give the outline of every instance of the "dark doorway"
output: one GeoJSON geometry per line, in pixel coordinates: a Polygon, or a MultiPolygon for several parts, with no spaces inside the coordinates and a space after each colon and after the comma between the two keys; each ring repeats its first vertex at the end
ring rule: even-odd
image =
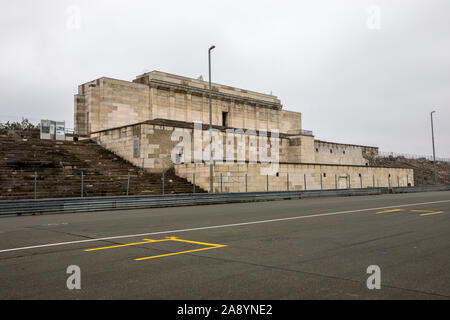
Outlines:
{"type": "Polygon", "coordinates": [[[227,127],[228,125],[228,112],[222,112],[222,126],[223,126],[227,127]]]}

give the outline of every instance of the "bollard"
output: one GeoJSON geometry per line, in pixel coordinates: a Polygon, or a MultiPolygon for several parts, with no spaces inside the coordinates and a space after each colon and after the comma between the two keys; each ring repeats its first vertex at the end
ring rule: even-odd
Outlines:
{"type": "Polygon", "coordinates": [[[129,194],[130,179],[130,172],[128,172],[127,186],[126,193],[127,197],[129,194]]]}
{"type": "Polygon", "coordinates": [[[82,170],[81,172],[81,198],[83,198],[84,192],[84,175],[82,170]]]}
{"type": "Polygon", "coordinates": [[[37,197],[37,173],[35,170],[34,179],[34,198],[36,201],[37,197]]]}
{"type": "Polygon", "coordinates": [[[196,186],[195,183],[195,173],[193,173],[193,193],[195,193],[196,192],[195,187],[196,186]]]}
{"type": "Polygon", "coordinates": [[[164,186],[165,188],[165,182],[164,184],[165,180],[164,182],[165,176],[165,172],[163,172],[162,175],[162,195],[166,194],[165,193],[164,186]]]}

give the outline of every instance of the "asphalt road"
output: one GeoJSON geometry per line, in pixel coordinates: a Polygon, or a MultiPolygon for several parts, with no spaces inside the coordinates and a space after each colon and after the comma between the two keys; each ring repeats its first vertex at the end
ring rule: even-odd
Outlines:
{"type": "Polygon", "coordinates": [[[12,217],[0,217],[0,299],[450,299],[450,192],[426,192],[407,194],[324,198],[137,210],[12,217]],[[68,290],[66,283],[69,276],[66,272],[69,265],[78,265],[81,271],[81,289],[68,290]],[[368,277],[367,268],[371,265],[379,266],[381,273],[381,289],[368,290],[366,282],[368,277]]]}

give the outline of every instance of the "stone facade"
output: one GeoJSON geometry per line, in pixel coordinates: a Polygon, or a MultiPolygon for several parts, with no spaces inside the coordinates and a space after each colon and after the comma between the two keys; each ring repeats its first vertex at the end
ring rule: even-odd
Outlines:
{"type": "MultiPolygon", "coordinates": [[[[75,97],[75,113],[74,117],[76,133],[85,135],[94,132],[111,128],[153,119],[164,119],[180,121],[209,123],[209,97],[208,82],[164,73],[158,71],[154,71],[137,77],[134,82],[130,82],[106,78],[101,78],[79,86],[78,93],[75,97]]],[[[251,129],[268,130],[278,130],[285,133],[292,132],[297,132],[301,130],[301,114],[296,112],[284,111],[279,99],[272,95],[264,94],[217,84],[212,84],[212,123],[217,125],[251,129]]]]}
{"type": "MultiPolygon", "coordinates": [[[[404,168],[393,168],[362,166],[353,166],[310,164],[296,164],[280,163],[277,173],[270,175],[264,174],[261,170],[264,166],[260,164],[243,163],[237,164],[221,164],[215,165],[213,184],[214,192],[235,192],[282,191],[356,188],[410,186],[414,185],[413,170],[404,168]]],[[[176,174],[186,179],[192,183],[195,175],[195,183],[206,190],[209,190],[209,165],[204,163],[196,164],[175,164],[176,174]]]]}
{"type": "MultiPolygon", "coordinates": [[[[316,140],[310,131],[302,130],[301,113],[283,110],[280,100],[275,96],[214,84],[212,88],[213,156],[215,162],[214,185],[215,191],[220,190],[220,174],[222,173],[222,191],[245,191],[244,178],[247,173],[249,191],[265,191],[268,178],[270,190],[287,190],[287,176],[289,172],[289,190],[303,190],[306,184],[306,189],[327,189],[339,187],[364,186],[413,185],[413,172],[407,169],[374,167],[369,166],[370,160],[378,156],[378,148],[374,147],[328,142],[316,140]],[[271,163],[269,171],[266,161],[271,163]]],[[[196,174],[196,183],[203,188],[209,189],[209,97],[208,82],[154,71],[139,76],[132,82],[102,78],[80,85],[75,100],[75,129],[78,134],[84,134],[128,161],[149,171],[160,173],[174,167],[178,175],[189,180],[196,174]]]]}

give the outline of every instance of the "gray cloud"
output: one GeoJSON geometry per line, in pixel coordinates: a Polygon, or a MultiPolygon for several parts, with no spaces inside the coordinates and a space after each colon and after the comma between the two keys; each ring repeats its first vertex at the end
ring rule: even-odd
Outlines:
{"type": "Polygon", "coordinates": [[[212,44],[216,45],[213,55],[213,82],[274,94],[280,98],[286,109],[303,112],[303,128],[312,130],[318,139],[379,146],[381,150],[418,154],[431,154],[430,111],[437,110],[435,117],[436,151],[439,157],[450,157],[450,96],[450,21],[445,15],[450,9],[449,1],[378,0],[368,1],[162,1],[55,1],[4,1],[0,6],[0,119],[15,117],[63,119],[73,126],[73,95],[77,90],[77,85],[102,76],[131,80],[146,70],[159,70],[192,77],[207,76],[207,49],[212,44]],[[377,5],[380,10],[380,30],[372,30],[367,27],[369,5],[377,5]],[[72,5],[80,10],[80,29],[68,28],[73,12],[68,11],[72,5]]]}

